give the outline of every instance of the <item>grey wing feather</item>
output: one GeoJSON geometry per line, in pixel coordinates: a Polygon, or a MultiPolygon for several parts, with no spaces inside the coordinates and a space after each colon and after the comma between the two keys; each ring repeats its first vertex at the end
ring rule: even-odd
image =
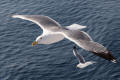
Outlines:
{"type": "Polygon", "coordinates": [[[72,31],[66,31],[68,30],[64,31],[63,32],[66,38],[72,41],[82,48],[95,54],[96,55],[101,57],[105,59],[110,61],[115,62],[116,60],[112,55],[112,53],[105,48],[105,47],[98,43],[93,41],[92,39],[91,41],[91,38],[83,32],[81,31],[76,30],[72,31]]]}
{"type": "Polygon", "coordinates": [[[82,55],[79,54],[76,48],[77,47],[73,47],[73,53],[78,59],[80,64],[81,63],[85,63],[85,61],[82,55]]]}
{"type": "Polygon", "coordinates": [[[70,39],[79,40],[92,41],[91,37],[85,32],[84,31],[76,30],[63,30],[63,34],[64,33],[66,38],[70,37],[68,38],[70,39]]]}
{"type": "Polygon", "coordinates": [[[82,45],[84,49],[88,50],[88,51],[101,52],[107,52],[107,49],[105,47],[98,43],[97,42],[89,41],[80,40],[78,43],[80,44],[78,45],[82,45]]]}
{"type": "Polygon", "coordinates": [[[95,54],[96,55],[101,57],[107,60],[111,61],[115,61],[115,57],[113,57],[111,52],[106,49],[105,47],[100,44],[96,42],[90,41],[81,41],[80,40],[79,45],[82,45],[82,48],[95,54]]]}
{"type": "Polygon", "coordinates": [[[31,21],[37,24],[43,29],[51,29],[52,31],[52,29],[60,27],[60,24],[54,20],[47,16],[37,15],[12,15],[13,18],[21,18],[22,19],[31,21]]]}

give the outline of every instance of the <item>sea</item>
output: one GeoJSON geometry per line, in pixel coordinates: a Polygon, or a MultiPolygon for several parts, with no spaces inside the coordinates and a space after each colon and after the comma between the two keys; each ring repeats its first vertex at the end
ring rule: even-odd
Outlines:
{"type": "Polygon", "coordinates": [[[1,0],[0,3],[0,80],[120,80],[120,0],[1,0]],[[56,43],[47,45],[39,44],[41,45],[32,46],[32,42],[35,41],[36,37],[42,34],[42,30],[39,26],[32,22],[20,19],[15,19],[10,16],[14,14],[29,15],[43,15],[48,16],[52,18],[61,24],[62,27],[68,26],[74,24],[79,24],[88,27],[84,29],[81,29],[86,32],[91,36],[94,41],[99,43],[103,45],[109,50],[111,51],[113,56],[115,57],[118,62],[116,64],[99,57],[79,47],[77,47],[78,50],[80,54],[84,57],[86,61],[95,61],[96,63],[88,66],[82,69],[75,67],[79,63],[75,56],[74,56],[72,52],[72,48],[75,44],[72,42],[66,39],[56,43]]]}

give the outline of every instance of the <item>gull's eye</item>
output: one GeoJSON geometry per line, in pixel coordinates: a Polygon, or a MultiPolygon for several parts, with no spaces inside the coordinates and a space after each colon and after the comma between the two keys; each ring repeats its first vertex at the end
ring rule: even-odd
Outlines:
{"type": "Polygon", "coordinates": [[[42,38],[43,37],[39,38],[42,39],[42,38]]]}

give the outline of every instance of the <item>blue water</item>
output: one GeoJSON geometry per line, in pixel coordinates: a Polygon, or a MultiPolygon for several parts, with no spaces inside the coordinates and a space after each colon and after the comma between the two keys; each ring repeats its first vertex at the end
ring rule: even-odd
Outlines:
{"type": "Polygon", "coordinates": [[[11,14],[37,14],[49,16],[57,21],[63,26],[67,26],[72,24],[75,23],[87,26],[87,28],[83,30],[86,31],[93,39],[95,41],[100,43],[106,47],[111,51],[113,52],[113,54],[119,62],[120,62],[120,0],[1,0],[0,3],[0,80],[120,80],[120,63],[119,64],[115,64],[103,59],[93,55],[93,54],[84,50],[80,48],[79,47],[79,52],[83,55],[86,60],[86,61],[93,60],[97,62],[97,63],[89,66],[83,69],[80,69],[76,68],[77,63],[78,64],[77,60],[73,55],[72,50],[72,46],[75,44],[70,41],[66,39],[63,40],[57,43],[49,45],[39,45],[32,47],[31,43],[35,40],[36,37],[40,35],[42,30],[35,24],[31,22],[19,19],[14,19],[9,16],[11,14]]]}

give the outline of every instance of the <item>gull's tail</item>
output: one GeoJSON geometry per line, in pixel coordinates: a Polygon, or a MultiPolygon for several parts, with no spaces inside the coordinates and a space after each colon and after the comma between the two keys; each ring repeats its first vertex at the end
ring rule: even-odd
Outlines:
{"type": "Polygon", "coordinates": [[[92,64],[97,63],[93,61],[89,61],[84,63],[80,63],[76,66],[79,68],[84,68],[92,64]]]}

